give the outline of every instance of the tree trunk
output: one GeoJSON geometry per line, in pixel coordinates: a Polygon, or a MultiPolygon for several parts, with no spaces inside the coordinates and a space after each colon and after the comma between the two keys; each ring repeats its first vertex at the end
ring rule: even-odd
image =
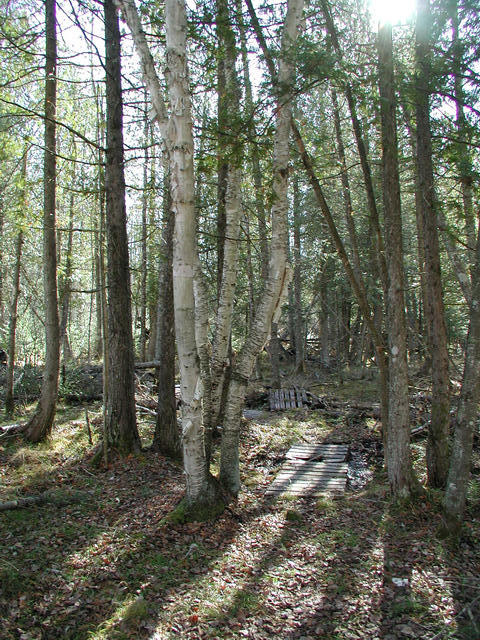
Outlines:
{"type": "Polygon", "coordinates": [[[361,278],[361,268],[356,229],[353,217],[353,207],[351,199],[351,193],[343,140],[338,102],[336,91],[332,88],[332,101],[334,113],[334,119],[337,148],[337,154],[341,169],[341,177],[344,206],[344,214],[352,255],[352,264],[359,283],[363,286],[361,278]]]}
{"type": "Polygon", "coordinates": [[[293,274],[294,307],[295,311],[294,315],[295,335],[295,366],[298,373],[305,373],[305,357],[304,346],[305,342],[304,329],[304,322],[302,304],[302,281],[301,274],[302,268],[301,259],[301,243],[300,194],[299,190],[298,177],[295,176],[293,182],[293,232],[294,237],[293,250],[294,261],[293,274]]]}
{"type": "Polygon", "coordinates": [[[143,362],[146,358],[146,351],[147,337],[146,333],[147,309],[147,280],[148,276],[147,243],[147,225],[148,203],[148,185],[149,153],[148,149],[149,137],[149,125],[147,109],[147,95],[145,95],[144,145],[145,149],[144,153],[142,207],[141,230],[141,259],[140,282],[140,327],[139,350],[139,357],[143,362]]]}
{"type": "Polygon", "coordinates": [[[5,215],[4,208],[3,193],[0,197],[0,326],[4,326],[5,319],[4,298],[4,256],[3,251],[4,229],[5,215]]]}
{"type": "Polygon", "coordinates": [[[392,39],[392,28],[390,24],[384,24],[379,27],[378,35],[379,90],[381,106],[384,216],[385,230],[386,260],[388,272],[388,283],[386,304],[389,359],[389,401],[387,435],[386,464],[392,494],[397,498],[407,498],[414,487],[410,450],[409,398],[408,387],[407,350],[404,288],[405,290],[402,239],[402,227],[396,120],[396,105],[394,83],[392,39]]]}
{"type": "MultiPolygon", "coordinates": [[[[384,243],[379,220],[378,209],[376,203],[375,194],[370,165],[368,159],[367,150],[361,124],[357,114],[357,107],[350,84],[347,81],[344,85],[345,93],[349,109],[360,162],[363,176],[371,222],[374,232],[372,240],[375,244],[376,254],[378,261],[378,268],[386,300],[387,276],[387,267],[385,259],[384,247],[384,243]]],[[[343,60],[343,53],[341,49],[337,31],[330,10],[328,0],[321,0],[322,12],[325,18],[327,29],[331,37],[332,43],[339,61],[343,60]]]]}
{"type": "Polygon", "coordinates": [[[448,468],[448,440],[450,420],[450,399],[447,342],[440,265],[440,256],[437,227],[436,206],[433,177],[429,98],[430,90],[430,26],[431,18],[429,0],[417,0],[416,47],[416,64],[417,68],[416,87],[417,143],[417,167],[419,182],[419,205],[422,213],[426,279],[426,297],[425,304],[426,320],[430,323],[432,368],[432,412],[427,444],[427,468],[429,484],[434,487],[445,487],[448,468]]]}
{"type": "Polygon", "coordinates": [[[274,142],[272,218],[272,241],[268,275],[260,302],[257,308],[252,329],[236,360],[232,373],[227,402],[221,448],[220,479],[223,486],[233,495],[237,495],[240,488],[239,459],[239,439],[242,409],[247,385],[257,357],[266,342],[272,321],[276,321],[284,299],[287,294],[290,275],[286,265],[287,259],[288,224],[287,220],[288,208],[287,189],[288,185],[289,143],[291,123],[291,107],[293,75],[294,71],[292,63],[286,54],[295,43],[303,10],[303,0],[290,0],[287,7],[282,40],[277,92],[276,127],[274,142]]]}
{"type": "Polygon", "coordinates": [[[107,277],[108,337],[108,391],[105,430],[108,450],[114,449],[123,455],[140,450],[140,441],[136,425],[134,379],[134,359],[131,314],[131,296],[126,218],[123,146],[123,116],[121,82],[120,37],[118,16],[113,0],[104,0],[105,18],[106,84],[107,117],[105,186],[106,192],[107,277]]]}
{"type": "Polygon", "coordinates": [[[140,57],[146,82],[168,154],[171,174],[172,207],[175,214],[175,223],[173,247],[173,280],[176,335],[182,394],[182,428],[184,468],[186,476],[186,508],[191,517],[205,517],[217,509],[220,502],[217,487],[208,469],[205,454],[202,415],[202,385],[196,341],[194,286],[194,277],[198,264],[195,239],[195,211],[194,207],[195,187],[193,165],[193,145],[190,98],[186,54],[186,19],[185,6],[181,0],[167,0],[165,9],[167,33],[167,80],[172,114],[167,118],[161,87],[136,8],[132,0],[120,0],[120,4],[132,34],[137,51],[140,57]]]}
{"type": "Polygon", "coordinates": [[[195,233],[196,228],[194,202],[195,186],[193,160],[193,145],[190,95],[186,54],[186,38],[187,24],[185,6],[182,0],[167,0],[165,5],[167,34],[167,81],[172,111],[170,117],[171,126],[167,143],[170,149],[171,187],[173,209],[175,213],[175,224],[173,248],[173,279],[175,310],[175,322],[182,394],[182,429],[184,465],[187,486],[186,499],[187,507],[193,511],[204,509],[210,510],[218,501],[218,493],[208,469],[205,455],[202,413],[202,385],[195,336],[194,276],[197,263],[195,233]]]}
{"type": "Polygon", "coordinates": [[[62,372],[66,363],[72,356],[67,333],[67,328],[69,316],[72,284],[72,257],[73,233],[74,195],[70,194],[69,217],[67,243],[65,258],[65,263],[63,276],[60,283],[60,336],[61,348],[63,352],[63,359],[62,372]]]}
{"type": "Polygon", "coordinates": [[[221,271],[218,281],[219,286],[217,296],[218,301],[211,361],[211,376],[212,428],[223,422],[223,405],[222,400],[226,395],[226,375],[229,364],[229,352],[235,289],[238,271],[238,250],[241,218],[242,214],[241,197],[241,172],[239,147],[234,115],[240,101],[240,95],[236,70],[236,57],[235,38],[229,16],[228,3],[224,0],[217,0],[217,10],[219,49],[219,83],[219,163],[218,242],[218,267],[221,271]]]}
{"type": "Polygon", "coordinates": [[[272,322],[270,339],[268,349],[270,358],[271,374],[271,386],[277,389],[281,389],[280,362],[280,341],[278,335],[278,326],[276,322],[272,322]]]}
{"type": "MultiPolygon", "coordinates": [[[[106,310],[106,305],[103,300],[106,296],[105,283],[104,239],[105,195],[104,154],[102,150],[98,150],[98,168],[96,185],[97,187],[97,203],[99,215],[95,217],[93,224],[95,231],[95,289],[96,323],[95,356],[100,359],[104,356],[104,349],[103,340],[105,336],[104,330],[104,314],[102,309],[106,310]]],[[[102,148],[105,146],[103,121],[105,120],[102,107],[101,98],[97,90],[96,99],[96,126],[97,136],[100,142],[102,148]]],[[[104,372],[104,384],[106,380],[105,371],[104,372]]],[[[104,403],[107,397],[104,395],[104,403]]]]}
{"type": "MultiPolygon", "coordinates": [[[[356,278],[341,238],[336,227],[333,217],[314,169],[312,160],[307,151],[296,122],[292,122],[292,129],[298,151],[321,211],[329,230],[338,255],[341,260],[368,327],[375,349],[375,355],[380,374],[382,421],[385,426],[388,422],[388,371],[383,340],[372,315],[368,301],[364,293],[356,278]]],[[[257,39],[264,55],[272,81],[275,82],[276,76],[273,59],[268,48],[255,12],[251,0],[246,0],[247,5],[257,39]]]]}
{"type": "Polygon", "coordinates": [[[478,418],[480,395],[480,233],[476,250],[476,263],[472,271],[473,281],[472,303],[470,309],[470,320],[462,385],[458,408],[456,425],[445,498],[445,510],[448,528],[452,534],[458,535],[462,524],[465,509],[472,454],[473,437],[478,418]]]}
{"type": "Polygon", "coordinates": [[[173,280],[172,270],[174,226],[175,222],[170,191],[170,182],[167,169],[164,178],[164,192],[162,258],[160,270],[159,286],[157,346],[156,358],[161,361],[161,366],[157,370],[158,399],[156,423],[153,444],[153,448],[170,457],[177,459],[181,458],[181,446],[179,428],[177,423],[175,389],[175,338],[174,315],[173,280]]]}
{"type": "Polygon", "coordinates": [[[44,207],[43,230],[43,268],[45,311],[45,365],[40,398],[35,412],[25,427],[25,438],[33,443],[44,440],[51,432],[55,415],[58,392],[59,363],[60,355],[60,341],[57,284],[56,215],[56,72],[57,54],[56,31],[56,0],[45,0],[46,32],[46,70],[45,93],[45,142],[44,165],[44,207]]]}
{"type": "MultiPolygon", "coordinates": [[[[12,287],[12,298],[10,312],[8,339],[8,355],[5,388],[5,412],[7,417],[11,417],[14,410],[14,397],[13,390],[16,344],[16,338],[17,316],[18,300],[20,292],[20,275],[24,235],[21,226],[17,235],[14,267],[12,287]]],[[[28,148],[25,146],[22,167],[22,203],[26,212],[27,198],[27,170],[28,148]]],[[[20,225],[24,220],[20,220],[20,225]]]]}

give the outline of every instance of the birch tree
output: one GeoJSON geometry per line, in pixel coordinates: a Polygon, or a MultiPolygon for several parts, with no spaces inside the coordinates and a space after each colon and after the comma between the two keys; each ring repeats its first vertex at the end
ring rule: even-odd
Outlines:
{"type": "Polygon", "coordinates": [[[172,207],[175,217],[173,245],[173,283],[176,336],[182,399],[182,418],[181,422],[183,458],[186,481],[185,507],[191,517],[206,517],[222,506],[218,485],[209,472],[205,452],[202,400],[203,390],[196,340],[194,277],[199,264],[196,251],[195,192],[191,106],[186,49],[187,24],[185,6],[182,0],[167,0],[165,7],[167,79],[170,114],[166,110],[161,86],[139,16],[133,0],[120,0],[118,4],[122,9],[141,61],[144,77],[169,160],[172,207]]]}
{"type": "Polygon", "coordinates": [[[273,163],[272,236],[268,274],[250,331],[233,367],[227,400],[221,448],[220,482],[232,495],[237,495],[240,489],[239,454],[239,438],[242,409],[247,385],[257,357],[268,338],[272,322],[278,318],[283,301],[288,292],[288,285],[291,278],[291,271],[287,265],[288,221],[288,193],[289,142],[291,125],[294,71],[294,65],[292,59],[292,48],[296,41],[303,11],[303,0],[289,0],[283,29],[276,95],[276,127],[274,141],[273,163]]]}

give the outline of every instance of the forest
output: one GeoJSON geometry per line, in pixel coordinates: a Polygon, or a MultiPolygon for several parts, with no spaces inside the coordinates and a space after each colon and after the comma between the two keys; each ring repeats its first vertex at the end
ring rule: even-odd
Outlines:
{"type": "Polygon", "coordinates": [[[480,126],[480,13],[476,0],[309,0],[143,0],[0,0],[0,537],[1,640],[88,640],[241,638],[402,640],[480,639],[480,126]]]}

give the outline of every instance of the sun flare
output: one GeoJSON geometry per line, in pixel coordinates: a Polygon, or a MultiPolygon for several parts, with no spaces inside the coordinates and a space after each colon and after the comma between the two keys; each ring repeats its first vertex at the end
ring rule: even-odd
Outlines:
{"type": "Polygon", "coordinates": [[[387,22],[393,25],[399,24],[403,24],[409,20],[415,13],[416,0],[369,0],[369,4],[372,17],[375,23],[383,23],[387,22]]]}

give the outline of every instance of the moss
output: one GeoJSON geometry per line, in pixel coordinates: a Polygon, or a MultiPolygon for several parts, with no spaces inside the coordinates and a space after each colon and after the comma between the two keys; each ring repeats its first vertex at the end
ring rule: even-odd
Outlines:
{"type": "Polygon", "coordinates": [[[302,514],[298,511],[292,509],[288,509],[285,514],[285,519],[290,522],[302,522],[303,518],[302,514]]]}
{"type": "Polygon", "coordinates": [[[161,523],[179,524],[183,524],[187,522],[202,522],[212,520],[218,516],[225,510],[225,502],[220,498],[210,502],[203,502],[199,504],[189,504],[184,498],[177,506],[161,523]]]}
{"type": "Polygon", "coordinates": [[[140,596],[134,600],[126,605],[123,611],[121,616],[123,621],[134,622],[145,619],[148,614],[148,607],[147,602],[143,599],[144,598],[140,596]]]}
{"type": "Polygon", "coordinates": [[[0,592],[3,596],[3,597],[11,599],[16,597],[25,590],[26,582],[24,578],[16,567],[4,560],[0,560],[0,592]]]}

